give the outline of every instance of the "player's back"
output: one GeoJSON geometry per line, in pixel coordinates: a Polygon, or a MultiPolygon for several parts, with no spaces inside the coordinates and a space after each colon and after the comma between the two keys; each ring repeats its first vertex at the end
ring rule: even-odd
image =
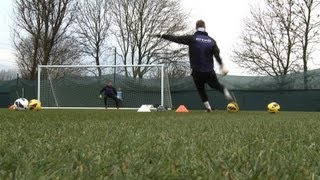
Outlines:
{"type": "Polygon", "coordinates": [[[202,32],[198,31],[193,36],[195,40],[192,44],[189,45],[189,52],[191,67],[194,71],[205,72],[211,72],[213,68],[213,47],[216,43],[206,32],[202,32]]]}

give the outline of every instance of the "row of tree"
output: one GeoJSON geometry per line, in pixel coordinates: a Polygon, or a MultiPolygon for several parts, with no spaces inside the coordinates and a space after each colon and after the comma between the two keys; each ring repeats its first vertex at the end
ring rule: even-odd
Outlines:
{"type": "MultiPolygon", "coordinates": [[[[37,68],[38,64],[45,65],[60,65],[89,63],[98,65],[107,64],[106,59],[108,59],[108,50],[117,48],[116,52],[118,63],[126,65],[153,64],[163,63],[170,64],[172,76],[183,76],[187,73],[187,68],[180,68],[185,66],[185,62],[176,61],[178,58],[185,57],[186,51],[178,47],[173,47],[167,42],[156,39],[150,37],[150,34],[167,33],[180,33],[185,32],[187,15],[181,10],[180,0],[83,0],[79,1],[75,0],[14,0],[15,22],[16,27],[13,28],[13,39],[16,52],[17,63],[23,77],[29,79],[37,79],[37,68]]],[[[140,78],[149,70],[146,68],[126,68],[125,75],[140,78]]],[[[102,75],[101,69],[98,68],[97,77],[102,75]]]]}
{"type": "Polygon", "coordinates": [[[0,72],[0,81],[6,81],[14,79],[16,79],[18,75],[17,74],[16,70],[10,69],[1,69],[0,72]]]}
{"type": "Polygon", "coordinates": [[[256,73],[264,75],[279,76],[301,71],[306,72],[308,71],[308,63],[318,49],[320,44],[320,0],[265,0],[263,4],[261,4],[251,6],[251,15],[245,22],[245,28],[240,38],[240,42],[234,52],[234,61],[243,68],[256,73]]]}
{"type": "MultiPolygon", "coordinates": [[[[16,52],[17,63],[23,77],[29,79],[37,79],[37,65],[57,65],[91,63],[98,65],[105,64],[110,64],[105,61],[108,57],[108,50],[115,50],[118,62],[124,65],[153,64],[165,63],[169,68],[170,77],[178,77],[185,76],[188,72],[188,65],[186,61],[186,50],[180,46],[174,46],[168,42],[152,38],[148,35],[162,33],[179,34],[187,32],[187,22],[188,16],[181,7],[180,0],[51,0],[14,0],[15,27],[13,29],[13,40],[16,52]]],[[[251,6],[251,16],[245,22],[245,28],[239,40],[239,44],[234,51],[234,60],[239,66],[256,73],[265,75],[278,76],[303,70],[305,73],[308,69],[308,64],[320,41],[320,21],[319,12],[320,0],[264,0],[263,6],[251,6]]],[[[125,69],[124,75],[141,78],[149,69],[140,68],[125,69]]],[[[97,76],[101,76],[102,72],[98,69],[97,76]]]]}

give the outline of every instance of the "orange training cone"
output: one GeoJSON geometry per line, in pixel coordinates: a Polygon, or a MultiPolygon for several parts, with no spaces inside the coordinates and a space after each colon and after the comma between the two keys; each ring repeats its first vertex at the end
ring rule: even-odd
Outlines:
{"type": "Polygon", "coordinates": [[[177,112],[189,112],[187,108],[183,105],[180,105],[176,111],[177,112]]]}

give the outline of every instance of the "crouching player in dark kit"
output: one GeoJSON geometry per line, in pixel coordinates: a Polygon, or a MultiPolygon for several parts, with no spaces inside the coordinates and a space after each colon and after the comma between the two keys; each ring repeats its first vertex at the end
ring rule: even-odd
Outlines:
{"type": "Polygon", "coordinates": [[[113,87],[112,82],[113,81],[109,81],[105,87],[104,87],[100,90],[100,94],[99,97],[101,98],[103,97],[102,94],[104,91],[104,102],[106,110],[108,108],[107,99],[110,98],[114,100],[116,105],[117,110],[119,107],[119,101],[120,101],[117,97],[117,92],[115,88],[113,87]]]}

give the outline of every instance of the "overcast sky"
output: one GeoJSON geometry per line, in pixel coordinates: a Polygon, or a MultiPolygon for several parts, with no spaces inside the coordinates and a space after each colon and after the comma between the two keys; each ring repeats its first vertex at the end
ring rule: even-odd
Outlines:
{"type": "Polygon", "coordinates": [[[10,33],[11,17],[10,19],[12,7],[11,2],[12,4],[11,0],[1,0],[0,3],[1,8],[0,15],[0,68],[4,68],[5,65],[7,67],[8,65],[13,66],[15,65],[14,58],[12,54],[12,50],[10,37],[10,33]]]}
{"type": "MultiPolygon", "coordinates": [[[[220,48],[223,60],[230,70],[230,74],[236,75],[240,75],[241,71],[231,62],[230,57],[231,51],[235,44],[235,43],[243,28],[244,18],[249,16],[249,4],[255,1],[253,0],[182,0],[182,4],[186,12],[190,12],[190,18],[188,21],[192,28],[195,26],[195,22],[199,19],[205,20],[208,33],[216,40],[220,48]]],[[[13,67],[15,66],[15,62],[10,37],[10,27],[12,24],[11,17],[12,19],[12,0],[1,0],[0,5],[1,7],[0,16],[0,68],[13,67]]]]}

